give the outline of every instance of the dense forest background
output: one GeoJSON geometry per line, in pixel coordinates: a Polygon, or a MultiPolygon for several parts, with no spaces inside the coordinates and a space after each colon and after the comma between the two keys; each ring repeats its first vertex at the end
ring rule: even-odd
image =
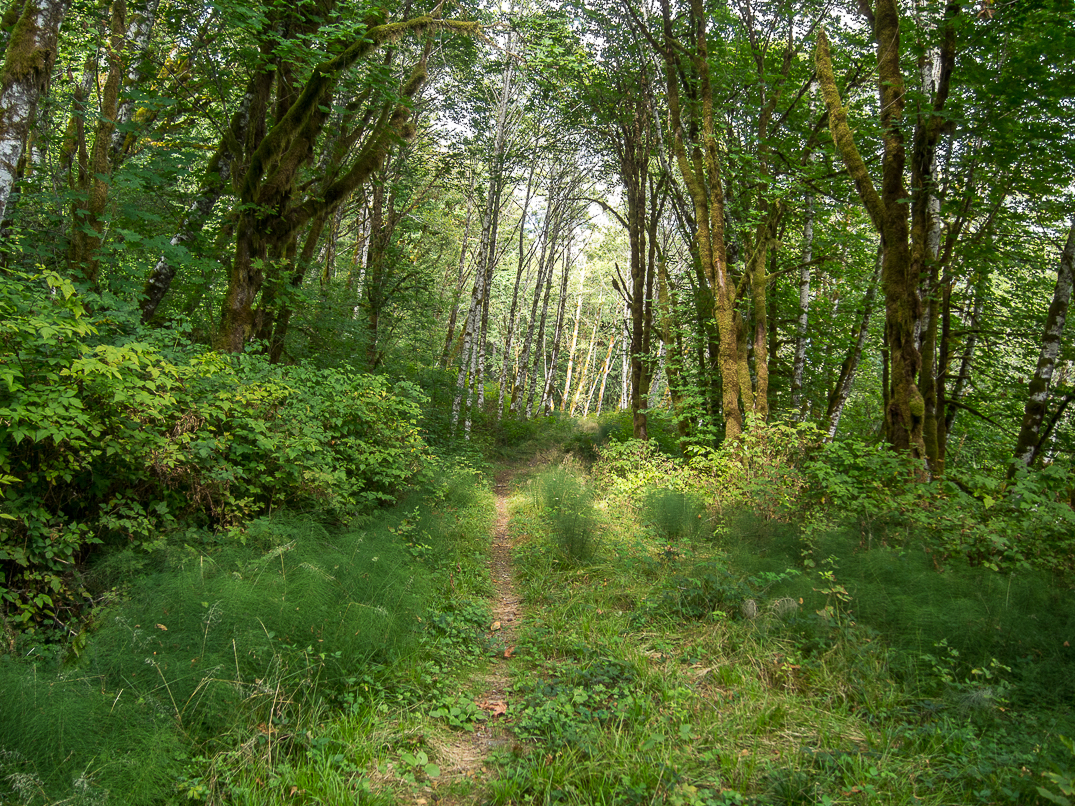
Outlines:
{"type": "Polygon", "coordinates": [[[0,610],[8,649],[43,643],[82,654],[96,613],[127,596],[123,581],[174,545],[245,546],[250,524],[278,512],[305,512],[331,528],[370,517],[443,472],[483,468],[541,429],[581,420],[568,442],[585,463],[643,439],[661,456],[776,519],[801,516],[806,498],[829,518],[869,525],[896,516],[929,543],[936,568],[951,558],[1000,574],[1033,570],[1066,591],[1074,557],[1075,339],[1067,319],[1075,268],[1075,12],[1068,0],[862,2],[657,0],[411,3],[11,0],[0,25],[0,610]]]}

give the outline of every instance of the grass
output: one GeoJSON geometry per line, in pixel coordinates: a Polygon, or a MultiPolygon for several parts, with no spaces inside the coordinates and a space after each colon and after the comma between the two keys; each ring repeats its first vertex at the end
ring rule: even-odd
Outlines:
{"type": "Polygon", "coordinates": [[[500,776],[488,793],[492,803],[641,804],[974,804],[1046,802],[1037,791],[1050,764],[1067,764],[1056,734],[1074,730],[1070,704],[1013,708],[1006,701],[1012,678],[998,662],[962,677],[957,656],[921,655],[892,645],[868,625],[854,622],[855,601],[842,585],[839,567],[818,562],[814,568],[801,565],[802,546],[795,534],[765,536],[733,524],[719,541],[705,531],[684,528],[704,518],[683,499],[659,490],[634,511],[615,497],[595,501],[595,511],[604,513],[600,549],[583,568],[554,561],[556,538],[543,516],[541,495],[522,503],[513,521],[526,539],[515,556],[529,607],[524,644],[516,669],[514,731],[525,740],[525,751],[500,759],[500,776]],[[769,555],[767,562],[747,562],[749,553],[769,555]],[[779,546],[796,546],[795,556],[779,555],[779,546]],[[802,600],[785,595],[788,589],[807,592],[802,600]]]}
{"type": "MultiPolygon", "coordinates": [[[[302,677],[257,683],[273,696],[249,703],[222,738],[175,749],[171,786],[145,802],[227,804],[407,803],[476,804],[665,804],[675,806],[830,804],[1030,804],[1047,802],[1039,787],[1060,798],[1070,785],[1075,755],[1059,737],[1075,735],[1071,692],[1035,699],[1048,683],[1055,690],[1070,659],[1063,648],[1032,656],[1007,637],[978,658],[966,635],[1006,615],[994,605],[998,594],[970,568],[950,566],[939,580],[932,562],[907,549],[863,548],[841,532],[820,534],[749,514],[714,520],[712,502],[691,496],[691,480],[644,467],[635,479],[626,453],[616,477],[598,463],[592,476],[570,460],[518,482],[509,502],[515,539],[514,574],[526,607],[512,657],[507,738],[474,757],[473,730],[490,726],[477,701],[487,694],[483,676],[502,647],[489,631],[491,586],[487,564],[493,510],[491,494],[457,483],[436,484],[365,528],[401,542],[427,596],[416,637],[405,651],[349,667],[317,694],[302,677]],[[906,625],[928,612],[959,612],[959,622],[932,617],[915,644],[906,625]]],[[[32,778],[11,779],[28,761],[5,756],[6,785],[27,784],[24,798],[8,790],[5,801],[34,805],[93,802],[92,794],[34,792],[32,778]]],[[[1040,580],[1006,580],[1003,595],[1038,612],[1066,613],[1068,601],[1060,588],[1034,594],[1040,580]]],[[[1068,623],[1059,618],[1035,630],[1001,621],[1002,633],[1056,643],[1068,623]]]]}

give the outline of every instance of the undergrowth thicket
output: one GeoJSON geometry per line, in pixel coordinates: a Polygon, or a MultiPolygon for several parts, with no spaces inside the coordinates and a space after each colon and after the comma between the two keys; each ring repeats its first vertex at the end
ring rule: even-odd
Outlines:
{"type": "MultiPolygon", "coordinates": [[[[476,494],[473,476],[449,474],[433,480],[395,508],[356,520],[346,527],[329,527],[295,514],[264,518],[219,537],[204,532],[201,544],[168,540],[151,552],[127,550],[94,567],[87,585],[109,590],[112,603],[97,610],[84,632],[64,650],[24,638],[18,654],[0,659],[3,699],[0,710],[0,801],[30,804],[75,803],[268,802],[271,790],[285,793],[309,765],[321,763],[336,740],[320,736],[325,715],[341,708],[361,722],[383,712],[367,710],[375,699],[379,709],[410,707],[438,690],[451,691],[449,674],[440,679],[446,656],[471,657],[482,654],[480,633],[487,625],[488,572],[475,559],[483,556],[491,516],[487,497],[476,494]]],[[[350,788],[352,762],[340,761],[343,786],[350,788]]]]}
{"type": "Polygon", "coordinates": [[[1071,648],[1075,594],[1060,572],[1070,562],[1065,477],[1020,479],[990,500],[972,477],[927,486],[913,479],[906,464],[884,451],[853,443],[822,448],[809,428],[758,425],[736,453],[716,451],[676,460],[651,443],[615,442],[601,448],[588,476],[570,462],[534,483],[532,498],[520,502],[514,523],[524,541],[516,555],[530,608],[513,725],[527,745],[501,760],[501,774],[490,790],[493,803],[740,804],[1000,804],[1065,802],[1075,761],[1065,737],[1075,734],[1075,656],[1071,648]],[[602,517],[600,549],[582,565],[550,562],[559,547],[544,490],[574,473],[602,517]],[[1028,498],[1040,519],[1023,526],[1028,498]]]}
{"type": "Polygon", "coordinates": [[[0,364],[0,616],[22,631],[73,628],[92,595],[72,571],[103,549],[130,546],[152,549],[170,535],[181,539],[186,529],[224,529],[285,508],[344,523],[376,506],[387,504],[416,477],[428,452],[417,426],[422,396],[415,386],[343,368],[281,367],[254,353],[227,357],[191,343],[182,332],[145,329],[135,322],[92,316],[67,280],[51,272],[35,278],[0,273],[0,341],[13,358],[0,364]]]}
{"type": "Polygon", "coordinates": [[[650,443],[615,438],[617,417],[569,432],[569,423],[491,428],[477,435],[481,450],[508,455],[514,443],[542,456],[511,500],[516,578],[526,599],[516,645],[505,646],[490,625],[488,553],[492,506],[473,472],[448,468],[488,465],[477,449],[448,442],[398,504],[342,520],[331,506],[172,531],[153,541],[111,545],[78,580],[96,606],[78,635],[56,643],[45,630],[23,632],[0,663],[0,801],[45,806],[66,803],[336,804],[409,802],[706,806],[792,804],[1063,804],[1075,788],[1075,661],[1070,644],[1075,624],[1064,469],[1017,477],[1004,489],[970,476],[923,485],[897,456],[852,441],[824,447],[809,427],[756,424],[736,450],[696,451],[683,457],[650,443]],[[481,677],[492,657],[510,657],[512,680],[505,723],[512,736],[466,774],[450,770],[453,743],[490,720],[481,677]]]}

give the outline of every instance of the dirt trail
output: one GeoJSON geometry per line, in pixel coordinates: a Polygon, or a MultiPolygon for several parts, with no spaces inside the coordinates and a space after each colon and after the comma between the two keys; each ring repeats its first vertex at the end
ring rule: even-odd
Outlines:
{"type": "Polygon", "coordinates": [[[514,583],[511,558],[512,545],[508,530],[508,500],[513,474],[506,471],[498,475],[495,486],[497,515],[490,555],[490,571],[495,590],[490,627],[492,644],[499,652],[484,673],[477,702],[489,716],[469,734],[458,734],[450,745],[437,747],[442,769],[442,776],[433,794],[433,801],[441,806],[481,802],[481,784],[487,776],[485,761],[490,753],[510,749],[514,740],[506,723],[506,715],[509,711],[510,659],[516,647],[517,626],[521,615],[521,598],[514,583]],[[468,779],[476,784],[464,798],[447,794],[450,783],[468,779]]]}

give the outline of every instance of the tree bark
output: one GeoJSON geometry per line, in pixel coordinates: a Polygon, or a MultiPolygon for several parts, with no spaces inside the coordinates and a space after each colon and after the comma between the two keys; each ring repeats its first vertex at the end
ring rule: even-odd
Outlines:
{"type": "Polygon", "coordinates": [[[525,246],[526,218],[532,197],[533,183],[537,163],[533,162],[529,174],[521,214],[518,232],[518,250],[516,274],[507,324],[503,358],[500,376],[496,417],[498,423],[502,418],[507,392],[506,388],[512,380],[511,361],[517,319],[519,295],[524,270],[528,262],[525,246]]]}
{"type": "Polygon", "coordinates": [[[26,0],[9,36],[0,73],[0,221],[6,217],[7,205],[17,179],[18,167],[39,101],[47,92],[57,54],[57,43],[62,22],[70,4],[70,0],[26,0]]]}
{"type": "Polygon", "coordinates": [[[1041,427],[1048,407],[1049,387],[1055,367],[1072,293],[1075,269],[1075,219],[1073,217],[1065,246],[1058,265],[1057,279],[1042,338],[1042,345],[1036,369],[1030,384],[1022,422],[1009,471],[1010,479],[1018,469],[1028,467],[1038,458],[1042,444],[1041,427]]]}
{"type": "MultiPolygon", "coordinates": [[[[194,201],[187,210],[176,234],[169,242],[173,249],[184,248],[197,237],[209,219],[218,201],[230,188],[234,169],[241,154],[242,144],[246,139],[255,97],[268,74],[262,73],[251,78],[244,94],[230,120],[228,129],[219,143],[205,170],[201,185],[194,201]]],[[[176,261],[164,253],[157,261],[146,283],[141,304],[141,320],[144,324],[150,321],[167,293],[175,276],[177,267],[176,261]]]]}
{"type": "Polygon", "coordinates": [[[92,150],[85,172],[80,171],[78,192],[83,197],[73,205],[72,231],[68,258],[69,268],[72,273],[79,271],[94,287],[98,285],[100,268],[98,252],[103,241],[104,223],[101,219],[106,207],[111,179],[110,143],[114,131],[120,85],[125,69],[123,54],[126,29],[126,0],[114,0],[111,6],[107,77],[102,91],[92,150]]]}
{"type": "Polygon", "coordinates": [[[796,345],[791,386],[791,407],[794,417],[804,420],[805,408],[802,401],[802,392],[806,353],[809,333],[808,327],[811,296],[812,262],[813,258],[814,200],[813,193],[807,191],[805,199],[805,215],[799,286],[799,309],[796,332],[796,345]]]}
{"type": "Polygon", "coordinates": [[[834,78],[828,41],[823,29],[819,31],[816,53],[818,79],[828,112],[831,131],[841,157],[874,224],[881,235],[883,247],[881,282],[885,292],[887,341],[891,390],[886,388],[885,423],[887,440],[896,450],[909,450],[914,458],[925,459],[926,452],[923,434],[925,403],[916,381],[921,362],[914,326],[920,315],[920,301],[918,296],[919,266],[912,259],[908,213],[909,196],[904,185],[905,150],[902,126],[905,101],[904,82],[900,71],[899,18],[895,0],[877,0],[874,13],[874,37],[876,41],[883,145],[881,193],[877,191],[856,146],[834,78]]]}
{"type": "MultiPolygon", "coordinates": [[[[153,29],[160,0],[143,0],[132,10],[125,34],[127,59],[127,67],[123,82],[126,87],[136,86],[145,62],[144,55],[153,29]]],[[[130,130],[136,107],[133,99],[129,95],[120,99],[116,112],[115,123],[111,136],[110,155],[110,163],[113,171],[118,168],[136,140],[136,134],[130,130]]]]}
{"type": "Polygon", "coordinates": [[[555,408],[552,398],[552,394],[561,343],[566,311],[568,281],[571,267],[574,262],[571,251],[571,239],[569,235],[563,255],[563,268],[551,356],[548,360],[539,409],[542,416],[546,415],[551,409],[555,408]]]}
{"type": "Polygon", "coordinates": [[[827,442],[833,440],[841,418],[843,409],[849,397],[860,360],[867,340],[882,268],[880,247],[875,270],[866,291],[860,308],[859,325],[856,340],[844,360],[839,377],[829,397],[825,418],[826,424],[825,429],[827,442]]]}
{"type": "Polygon", "coordinates": [[[412,139],[415,133],[410,103],[426,80],[429,43],[398,94],[381,102],[376,120],[363,128],[364,142],[350,165],[318,194],[301,196],[295,180],[329,119],[332,96],[342,76],[380,47],[387,46],[408,33],[420,34],[439,29],[474,34],[477,23],[446,21],[427,15],[392,23],[370,24],[358,38],[334,56],[314,66],[304,84],[261,139],[254,148],[249,149],[246,168],[238,183],[239,208],[235,250],[215,341],[217,347],[234,353],[242,350],[255,327],[254,306],[265,278],[267,259],[315,217],[326,212],[331,213],[377,170],[396,141],[412,139]]]}
{"type": "Polygon", "coordinates": [[[716,130],[713,92],[710,81],[706,26],[708,17],[704,12],[702,0],[691,0],[690,22],[692,26],[690,48],[686,49],[673,37],[670,1],[662,0],[665,69],[670,123],[677,164],[692,201],[696,226],[695,245],[709,291],[712,295],[719,339],[719,358],[722,386],[722,407],[725,420],[725,441],[737,441],[743,430],[743,413],[739,406],[740,389],[739,356],[735,314],[736,288],[728,270],[728,259],[724,231],[724,210],[723,170],[716,130]],[[691,63],[697,82],[691,106],[697,117],[691,122],[700,132],[700,140],[691,144],[692,151],[688,153],[688,139],[682,119],[679,78],[683,66],[677,54],[684,50],[691,54],[691,63]]]}

